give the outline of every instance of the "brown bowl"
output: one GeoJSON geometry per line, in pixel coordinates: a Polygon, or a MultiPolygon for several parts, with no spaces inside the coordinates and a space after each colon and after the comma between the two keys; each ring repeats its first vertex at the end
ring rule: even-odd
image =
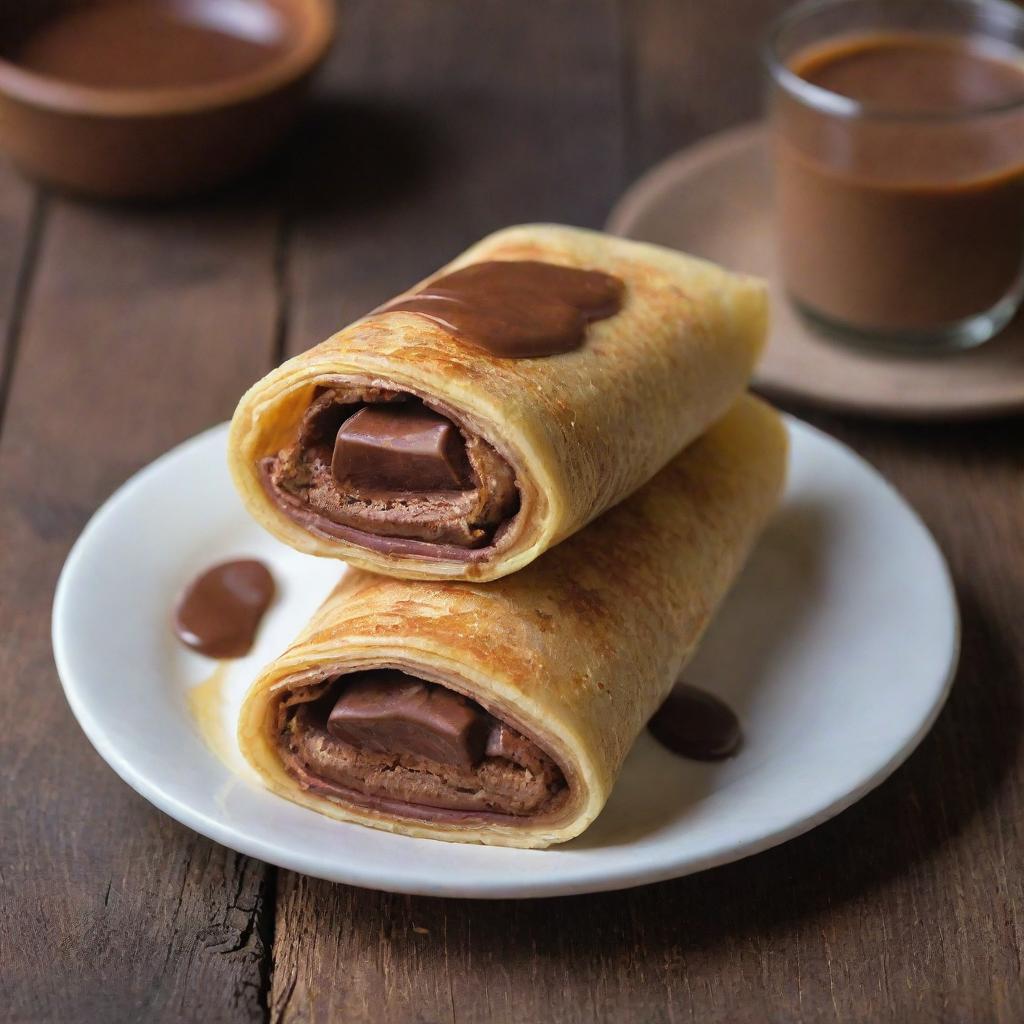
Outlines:
{"type": "Polygon", "coordinates": [[[333,0],[35,0],[0,6],[0,146],[27,175],[71,191],[101,198],[165,198],[214,186],[249,167],[266,154],[294,120],[312,74],[328,50],[334,35],[333,0]],[[182,20],[147,33],[145,49],[128,32],[134,18],[178,18],[182,20]],[[223,32],[225,14],[242,19],[233,28],[250,33],[245,37],[223,32]],[[132,45],[119,47],[110,32],[128,39],[132,45]]]}

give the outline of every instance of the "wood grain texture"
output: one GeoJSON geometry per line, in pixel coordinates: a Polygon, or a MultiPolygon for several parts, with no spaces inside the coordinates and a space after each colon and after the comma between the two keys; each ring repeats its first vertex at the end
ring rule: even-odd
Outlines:
{"type": "Polygon", "coordinates": [[[44,217],[45,199],[41,192],[25,181],[7,165],[0,168],[0,427],[2,423],[8,394],[14,353],[22,323],[24,308],[33,274],[38,241],[44,217]]]}
{"type": "Polygon", "coordinates": [[[897,426],[812,415],[811,420],[864,452],[918,508],[952,562],[964,615],[963,665],[948,706],[919,750],[887,783],[840,817],[777,850],[695,877],[622,893],[531,902],[481,903],[408,898],[333,886],[286,872],[276,873],[200,839],[146,806],[104,766],[73,723],[59,690],[49,655],[49,604],[57,572],[72,540],[102,497],[156,453],[228,414],[238,393],[268,367],[274,348],[304,349],[501,223],[546,218],[597,226],[629,178],[694,137],[749,117],[760,102],[752,40],[783,0],[542,0],[524,8],[494,0],[350,0],[342,9],[342,38],[308,122],[271,175],[209,201],[169,210],[111,211],[54,201],[44,220],[31,213],[30,191],[0,172],[0,328],[21,305],[0,454],[0,674],[5,811],[0,836],[0,1021],[121,1021],[574,1022],[1017,1022],[1024,1018],[1024,755],[1020,741],[1024,714],[1024,420],[948,428],[897,426]],[[42,227],[35,260],[25,232],[34,215],[42,227]]]}
{"type": "Polygon", "coordinates": [[[227,416],[239,391],[270,364],[276,301],[272,262],[274,219],[255,211],[251,198],[165,210],[114,211],[52,200],[20,336],[0,452],[0,669],[5,822],[0,833],[3,911],[0,915],[0,1018],[19,1021],[261,1020],[267,963],[265,899],[267,870],[180,827],[138,798],[100,761],[76,725],[60,691],[50,652],[50,605],[57,574],[72,541],[96,506],[130,474],[168,447],[227,416]]]}
{"type": "Polygon", "coordinates": [[[631,179],[668,154],[701,137],[757,116],[762,108],[763,76],[759,47],[771,20],[791,3],[787,0],[729,0],[709,3],[698,0],[619,0],[627,71],[624,76],[626,169],[631,179]]]}
{"type": "Polygon", "coordinates": [[[622,177],[621,106],[617,22],[611,0],[534,0],[528,12],[506,0],[354,0],[343,5],[341,41],[324,74],[317,100],[293,157],[289,352],[303,351],[429,273],[492,230],[519,222],[550,220],[599,227],[622,177]]]}

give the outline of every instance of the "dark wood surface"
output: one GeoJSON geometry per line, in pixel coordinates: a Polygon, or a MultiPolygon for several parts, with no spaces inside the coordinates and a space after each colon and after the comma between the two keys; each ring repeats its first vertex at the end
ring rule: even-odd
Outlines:
{"type": "Polygon", "coordinates": [[[622,893],[529,902],[480,903],[401,897],[324,884],[238,856],[180,827],[127,789],[94,753],[65,706],[50,655],[49,616],[53,587],[69,546],[100,501],[158,453],[229,414],[239,393],[285,353],[300,350],[431,269],[488,230],[517,220],[548,219],[598,226],[627,182],[660,157],[701,135],[752,116],[760,105],[754,43],[779,0],[348,0],[341,9],[341,39],[304,124],[277,162],[239,186],[199,201],[151,210],[90,206],[38,191],[0,164],[0,658],[3,814],[0,830],[0,1019],[6,1021],[577,1022],[1022,1021],[1024,759],[1019,742],[1024,704],[1024,420],[946,427],[898,426],[799,412],[860,450],[908,497],[934,532],[953,566],[964,617],[963,663],[951,700],[930,736],[890,781],[838,818],[775,851],[698,876],[622,893]]]}

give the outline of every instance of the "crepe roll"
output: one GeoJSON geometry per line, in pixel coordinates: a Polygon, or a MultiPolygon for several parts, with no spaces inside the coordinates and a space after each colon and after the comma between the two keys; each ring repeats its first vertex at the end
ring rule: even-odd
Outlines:
{"type": "Polygon", "coordinates": [[[785,475],[787,438],[778,414],[756,399],[743,398],[727,415],[630,498],[517,574],[486,585],[463,581],[409,582],[351,569],[288,650],[259,676],[244,699],[239,726],[239,746],[270,790],[333,818],[417,837],[531,848],[563,842],[580,834],[600,814],[636,736],[670,690],[777,502],[785,475]]]}
{"type": "Polygon", "coordinates": [[[763,283],[673,251],[567,226],[531,225],[505,229],[481,241],[435,275],[267,375],[240,400],[230,429],[229,459],[235,484],[251,514],[276,537],[299,550],[401,578],[492,580],[513,573],[632,493],[727,410],[745,387],[765,337],[766,301],[763,283]]]}

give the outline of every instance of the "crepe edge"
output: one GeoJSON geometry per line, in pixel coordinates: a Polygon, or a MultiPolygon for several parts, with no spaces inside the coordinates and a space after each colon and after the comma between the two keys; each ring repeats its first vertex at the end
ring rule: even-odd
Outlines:
{"type": "Polygon", "coordinates": [[[270,666],[254,681],[243,702],[238,725],[238,744],[244,756],[270,790],[291,801],[332,818],[406,836],[461,843],[529,849],[541,849],[570,840],[585,831],[603,809],[613,785],[588,754],[585,740],[563,727],[552,729],[548,724],[552,712],[521,693],[512,681],[446,658],[418,644],[396,644],[392,637],[387,644],[347,640],[337,647],[323,645],[296,658],[293,648],[270,666]],[[304,790],[284,768],[275,745],[276,694],[288,680],[308,672],[339,669],[343,673],[365,671],[385,664],[425,679],[440,682],[475,701],[504,720],[516,723],[556,761],[570,786],[570,799],[558,818],[532,823],[528,818],[517,824],[494,822],[468,824],[422,821],[348,804],[304,790]]]}

